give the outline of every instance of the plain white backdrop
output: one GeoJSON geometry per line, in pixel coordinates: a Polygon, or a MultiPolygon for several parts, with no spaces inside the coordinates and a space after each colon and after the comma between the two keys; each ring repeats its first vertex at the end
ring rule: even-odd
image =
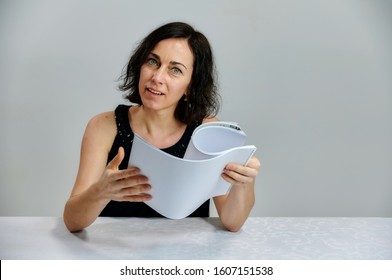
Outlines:
{"type": "Polygon", "coordinates": [[[256,204],[251,216],[392,216],[392,3],[387,1],[348,1],[276,0],[157,1],[95,0],[72,1],[58,0],[1,0],[0,8],[0,215],[20,215],[61,216],[77,172],[81,139],[88,120],[98,113],[113,110],[119,103],[126,103],[117,87],[117,80],[133,49],[142,38],[159,25],[171,21],[187,21],[209,38],[215,54],[223,103],[219,119],[238,122],[248,135],[248,143],[258,146],[257,156],[262,160],[262,168],[256,184],[256,204]]]}

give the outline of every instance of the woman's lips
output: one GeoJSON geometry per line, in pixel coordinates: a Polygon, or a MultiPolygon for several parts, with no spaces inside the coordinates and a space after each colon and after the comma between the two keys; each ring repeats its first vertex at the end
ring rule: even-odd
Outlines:
{"type": "Polygon", "coordinates": [[[165,95],[163,93],[152,88],[147,88],[147,90],[151,93],[155,95],[165,95]]]}

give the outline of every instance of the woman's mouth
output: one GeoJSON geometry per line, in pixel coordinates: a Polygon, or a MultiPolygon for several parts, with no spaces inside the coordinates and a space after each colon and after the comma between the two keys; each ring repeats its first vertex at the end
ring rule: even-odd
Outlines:
{"type": "Polygon", "coordinates": [[[147,88],[147,90],[151,93],[155,95],[165,95],[163,93],[150,88],[147,88]]]}

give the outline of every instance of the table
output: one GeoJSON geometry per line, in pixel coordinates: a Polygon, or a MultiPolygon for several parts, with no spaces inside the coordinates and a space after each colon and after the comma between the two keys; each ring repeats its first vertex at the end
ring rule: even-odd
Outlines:
{"type": "Polygon", "coordinates": [[[67,232],[61,217],[0,217],[0,259],[5,260],[57,259],[64,260],[90,259],[94,260],[107,259],[138,259],[143,260],[166,259],[170,260],[179,259],[210,259],[297,260],[346,260],[392,260],[392,218],[298,218],[250,217],[238,233],[226,232],[218,218],[189,218],[178,220],[173,220],[162,218],[99,218],[89,227],[78,233],[67,232]]]}

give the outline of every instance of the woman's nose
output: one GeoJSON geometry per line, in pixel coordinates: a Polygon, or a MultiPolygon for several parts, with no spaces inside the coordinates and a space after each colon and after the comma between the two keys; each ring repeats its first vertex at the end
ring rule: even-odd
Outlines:
{"type": "Polygon", "coordinates": [[[152,79],[153,82],[161,84],[163,83],[164,75],[162,68],[159,68],[158,70],[157,68],[153,74],[152,79]]]}

